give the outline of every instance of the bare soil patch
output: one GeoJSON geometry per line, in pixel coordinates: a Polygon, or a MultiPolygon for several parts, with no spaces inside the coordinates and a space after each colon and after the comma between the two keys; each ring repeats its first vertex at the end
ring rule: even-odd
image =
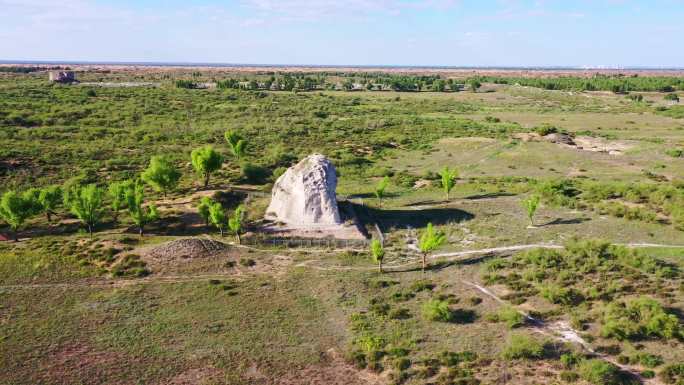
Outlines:
{"type": "Polygon", "coordinates": [[[40,383],[69,383],[98,384],[105,381],[109,384],[118,384],[123,382],[112,382],[114,377],[110,375],[119,370],[125,358],[119,354],[112,352],[96,350],[86,344],[72,343],[57,347],[49,356],[51,358],[43,364],[39,371],[41,380],[40,383]]]}
{"type": "Polygon", "coordinates": [[[634,146],[626,141],[619,141],[609,140],[598,137],[581,136],[573,137],[572,135],[563,133],[555,133],[543,136],[536,133],[519,133],[513,135],[513,138],[521,140],[525,142],[548,142],[557,144],[566,147],[584,151],[597,152],[606,153],[610,155],[621,155],[634,146]]]}
{"type": "Polygon", "coordinates": [[[221,370],[210,366],[200,368],[195,368],[187,370],[168,380],[165,380],[159,384],[170,385],[196,385],[220,383],[220,379],[224,376],[224,372],[221,370]]]}
{"type": "Polygon", "coordinates": [[[325,353],[325,363],[317,365],[312,365],[282,377],[275,383],[278,385],[378,385],[387,383],[384,379],[377,374],[366,371],[360,371],[343,360],[335,350],[331,349],[325,353]]]}

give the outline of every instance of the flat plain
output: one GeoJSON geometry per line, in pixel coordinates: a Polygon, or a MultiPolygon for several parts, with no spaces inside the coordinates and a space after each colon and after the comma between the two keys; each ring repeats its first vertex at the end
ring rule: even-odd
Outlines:
{"type": "MultiPolygon", "coordinates": [[[[285,69],[218,70],[111,67],[105,70],[85,67],[77,74],[81,84],[49,84],[44,72],[0,74],[0,193],[52,186],[94,185],[104,187],[144,172],[152,155],[164,155],[182,174],[176,187],[163,194],[147,187],[144,196],[158,208],[160,217],[148,224],[143,237],[125,209],[117,217],[105,198],[106,209],[91,236],[71,211],[58,205],[49,221],[43,214],[30,216],[18,230],[18,243],[6,220],[0,222],[0,285],[0,384],[567,384],[683,384],[684,375],[684,110],[660,91],[556,90],[493,81],[488,77],[518,77],[518,73],[481,73],[481,87],[472,92],[472,73],[432,73],[420,91],[403,92],[373,84],[373,80],[419,75],[393,72],[374,76],[354,71],[289,72],[285,69]],[[314,151],[327,155],[338,169],[338,199],[353,208],[369,235],[381,230],[385,243],[384,273],[379,273],[366,245],[299,244],[292,247],[259,239],[258,226],[277,175],[314,151]],[[204,223],[196,207],[203,197],[214,197],[230,211],[240,202],[248,208],[242,244],[204,223]],[[226,158],[205,188],[192,169],[191,150],[209,144],[226,158]],[[311,90],[274,90],[259,83],[289,74],[298,80],[309,77],[326,83],[311,90]],[[444,244],[426,255],[430,266],[422,272],[420,243],[429,223],[445,236],[444,244]],[[246,154],[239,160],[231,155],[223,133],[238,132],[248,143],[246,154]],[[446,195],[438,174],[446,166],[459,171],[454,188],[446,195]],[[176,80],[218,84],[236,78],[237,87],[185,87],[176,80]],[[439,78],[454,78],[454,91],[434,92],[429,86],[439,78]],[[522,201],[535,195],[541,199],[531,223],[522,201]],[[390,182],[381,195],[375,188],[386,178],[390,182]],[[347,90],[371,82],[370,90],[347,90]],[[248,197],[227,191],[254,191],[248,197]]],[[[538,76],[551,79],[572,74],[549,73],[538,76]]]]}

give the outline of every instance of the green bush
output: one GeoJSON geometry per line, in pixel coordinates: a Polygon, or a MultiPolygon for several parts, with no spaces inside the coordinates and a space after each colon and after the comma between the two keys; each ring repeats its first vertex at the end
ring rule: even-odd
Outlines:
{"type": "Polygon", "coordinates": [[[675,148],[673,149],[667,149],[665,153],[669,156],[675,158],[680,158],[684,157],[684,149],[675,148]]]}
{"type": "Polygon", "coordinates": [[[656,373],[652,370],[646,370],[642,372],[641,371],[641,376],[647,379],[655,378],[656,373]]]}
{"type": "Polygon", "coordinates": [[[246,163],[242,165],[242,172],[245,183],[257,184],[261,184],[266,183],[268,179],[271,175],[271,172],[267,168],[257,165],[250,163],[246,163]]]}
{"type": "Polygon", "coordinates": [[[550,285],[545,285],[540,288],[540,293],[542,297],[555,304],[560,304],[565,306],[576,305],[583,301],[583,296],[576,289],[567,287],[562,287],[557,285],[549,284],[550,285]]]}
{"type": "Polygon", "coordinates": [[[434,299],[428,301],[423,305],[422,309],[424,317],[429,320],[433,321],[444,322],[448,322],[452,321],[453,316],[448,304],[446,301],[443,301],[434,299]]]}
{"type": "Polygon", "coordinates": [[[521,326],[525,324],[525,316],[523,315],[514,308],[510,306],[506,306],[494,314],[490,314],[486,319],[496,322],[504,322],[510,329],[515,328],[521,326]]]}
{"type": "Polygon", "coordinates": [[[577,203],[577,197],[581,194],[581,190],[579,190],[574,181],[569,179],[559,179],[557,180],[548,181],[541,184],[537,187],[537,192],[541,195],[543,202],[553,205],[558,206],[575,207],[577,203]]]}
{"type": "Polygon", "coordinates": [[[660,303],[652,298],[645,297],[641,297],[624,302],[615,302],[608,304],[603,314],[601,332],[602,336],[615,338],[619,340],[637,340],[647,338],[657,338],[668,339],[681,337],[681,329],[678,318],[675,315],[666,313],[664,309],[660,303]]]}
{"type": "Polygon", "coordinates": [[[581,378],[595,385],[616,385],[620,384],[619,368],[614,365],[601,359],[589,359],[581,362],[578,369],[581,378]]]}
{"type": "Polygon", "coordinates": [[[646,367],[650,368],[654,368],[663,364],[664,362],[662,356],[646,353],[641,353],[634,356],[634,360],[646,367]]]}
{"type": "Polygon", "coordinates": [[[569,369],[573,367],[579,363],[581,359],[581,358],[578,354],[572,353],[565,353],[560,356],[560,360],[564,367],[569,369]]]}
{"type": "Polygon", "coordinates": [[[508,360],[521,359],[539,359],[544,358],[545,348],[543,343],[531,337],[520,334],[512,334],[510,337],[502,352],[503,358],[508,360]]]}
{"type": "Polygon", "coordinates": [[[560,130],[556,127],[547,123],[534,128],[534,131],[538,134],[542,136],[550,135],[551,134],[558,133],[560,130]]]}

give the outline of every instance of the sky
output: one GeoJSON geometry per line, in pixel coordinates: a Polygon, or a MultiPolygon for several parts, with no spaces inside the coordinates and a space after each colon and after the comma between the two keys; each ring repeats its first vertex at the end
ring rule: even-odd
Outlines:
{"type": "Polygon", "coordinates": [[[574,1],[458,0],[101,0],[0,0],[0,60],[17,60],[117,62],[154,62],[331,65],[500,66],[684,67],[684,0],[580,0],[574,1]]]}

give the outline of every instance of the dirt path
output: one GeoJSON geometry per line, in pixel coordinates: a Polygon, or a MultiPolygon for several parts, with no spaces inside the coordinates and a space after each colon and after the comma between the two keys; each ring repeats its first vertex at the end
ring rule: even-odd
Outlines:
{"type": "MultiPolygon", "coordinates": [[[[516,308],[516,310],[526,318],[527,324],[540,333],[551,337],[559,341],[572,343],[579,346],[589,353],[603,360],[611,363],[638,379],[642,384],[659,385],[664,384],[656,378],[648,379],[642,376],[640,368],[622,364],[612,357],[595,351],[588,342],[583,339],[576,330],[571,327],[567,322],[559,321],[549,324],[541,320],[532,317],[527,313],[516,308]]],[[[499,297],[487,288],[472,282],[466,281],[461,281],[465,284],[474,288],[482,293],[500,303],[515,308],[513,305],[508,303],[499,297]]]]}
{"type": "MultiPolygon", "coordinates": [[[[212,279],[236,279],[240,276],[233,273],[219,274],[181,275],[153,275],[145,278],[127,279],[94,279],[75,282],[22,284],[8,285],[0,285],[0,290],[11,290],[53,288],[104,287],[122,287],[139,284],[158,283],[176,283],[193,282],[212,279]]],[[[524,245],[515,245],[491,248],[478,249],[429,255],[428,260],[440,259],[444,262],[455,262],[466,256],[493,254],[539,248],[562,249],[563,246],[548,244],[528,244],[524,245]]],[[[320,266],[321,260],[312,259],[293,265],[294,267],[305,268],[320,271],[369,271],[376,270],[377,266],[320,266]]],[[[386,272],[400,271],[420,264],[420,258],[416,257],[404,263],[389,263],[382,265],[386,272]]],[[[674,248],[684,248],[684,245],[672,245],[641,243],[620,244],[632,248],[649,248],[653,247],[674,248]]],[[[261,249],[249,246],[239,245],[232,245],[236,247],[244,248],[273,254],[274,250],[261,249]]],[[[416,245],[408,245],[410,250],[417,251],[416,245]]]]}

